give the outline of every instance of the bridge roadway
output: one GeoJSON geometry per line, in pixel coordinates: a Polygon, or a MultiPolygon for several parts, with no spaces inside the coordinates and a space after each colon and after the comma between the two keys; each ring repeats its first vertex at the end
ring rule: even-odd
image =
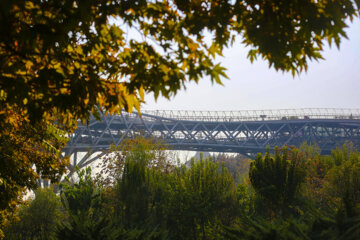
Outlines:
{"type": "Polygon", "coordinates": [[[108,150],[112,144],[117,145],[126,138],[132,138],[139,136],[160,138],[165,141],[170,149],[181,150],[240,153],[245,154],[252,154],[265,151],[267,147],[273,148],[277,146],[289,145],[298,146],[303,142],[316,143],[321,147],[323,153],[328,153],[337,146],[341,146],[346,141],[352,141],[360,151],[360,109],[285,109],[279,110],[231,111],[143,111],[141,117],[137,112],[131,113],[123,112],[119,115],[107,116],[101,115],[101,121],[91,118],[88,126],[80,124],[75,132],[71,134],[69,142],[64,150],[66,155],[72,155],[73,162],[70,167],[76,165],[83,167],[104,155],[104,151],[108,150]],[[82,158],[78,160],[78,153],[82,153],[82,158]]]}

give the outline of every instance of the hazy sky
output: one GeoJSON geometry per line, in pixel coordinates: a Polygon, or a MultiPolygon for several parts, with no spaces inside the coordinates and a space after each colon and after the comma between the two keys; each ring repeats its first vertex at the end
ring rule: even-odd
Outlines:
{"type": "Polygon", "coordinates": [[[202,79],[198,84],[192,83],[187,85],[187,89],[180,91],[171,101],[160,97],[156,103],[151,95],[146,95],[146,104],[143,105],[143,109],[176,110],[215,110],[268,109],[301,108],[360,108],[360,24],[358,20],[347,29],[349,40],[343,38],[339,51],[334,44],[331,49],[327,48],[323,54],[325,60],[310,63],[308,72],[294,78],[290,73],[282,73],[268,68],[268,63],[261,60],[252,63],[246,58],[247,52],[239,43],[224,52],[224,58],[219,59],[226,68],[229,79],[224,81],[224,86],[212,85],[208,78],[202,79]]]}

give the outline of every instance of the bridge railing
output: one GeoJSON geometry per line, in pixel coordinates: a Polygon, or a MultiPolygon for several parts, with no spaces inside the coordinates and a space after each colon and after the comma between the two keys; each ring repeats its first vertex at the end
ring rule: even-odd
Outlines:
{"type": "Polygon", "coordinates": [[[151,115],[170,119],[194,121],[214,121],[218,122],[225,121],[223,122],[236,121],[251,121],[274,120],[322,119],[360,119],[360,109],[348,109],[326,108],[303,108],[301,109],[290,109],[268,110],[252,110],[230,111],[198,111],[176,110],[144,110],[141,112],[145,115],[151,115]]]}

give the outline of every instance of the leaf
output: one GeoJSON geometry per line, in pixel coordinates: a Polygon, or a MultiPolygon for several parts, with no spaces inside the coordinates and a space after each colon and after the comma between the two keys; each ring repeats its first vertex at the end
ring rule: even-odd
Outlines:
{"type": "Polygon", "coordinates": [[[143,87],[141,86],[139,89],[140,100],[141,99],[143,102],[145,100],[144,91],[143,87]]]}

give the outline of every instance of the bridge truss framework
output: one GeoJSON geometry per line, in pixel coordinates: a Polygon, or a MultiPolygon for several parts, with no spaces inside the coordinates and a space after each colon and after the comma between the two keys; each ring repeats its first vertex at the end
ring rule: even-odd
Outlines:
{"type": "Polygon", "coordinates": [[[123,112],[119,115],[107,116],[101,115],[101,121],[91,118],[88,125],[79,125],[76,131],[70,135],[70,140],[64,150],[64,154],[73,156],[69,169],[73,170],[75,165],[83,167],[93,162],[104,155],[111,145],[119,145],[125,138],[134,138],[138,136],[161,139],[168,145],[169,149],[178,150],[240,153],[248,155],[266,151],[267,145],[271,150],[276,146],[290,145],[297,146],[304,142],[318,144],[324,153],[329,153],[333,149],[347,141],[353,142],[356,148],[360,150],[360,110],[354,109],[290,109],[286,110],[228,111],[217,112],[203,111],[143,111],[141,116],[137,113],[129,113],[123,112]],[[78,153],[82,153],[80,159],[78,153]]]}

